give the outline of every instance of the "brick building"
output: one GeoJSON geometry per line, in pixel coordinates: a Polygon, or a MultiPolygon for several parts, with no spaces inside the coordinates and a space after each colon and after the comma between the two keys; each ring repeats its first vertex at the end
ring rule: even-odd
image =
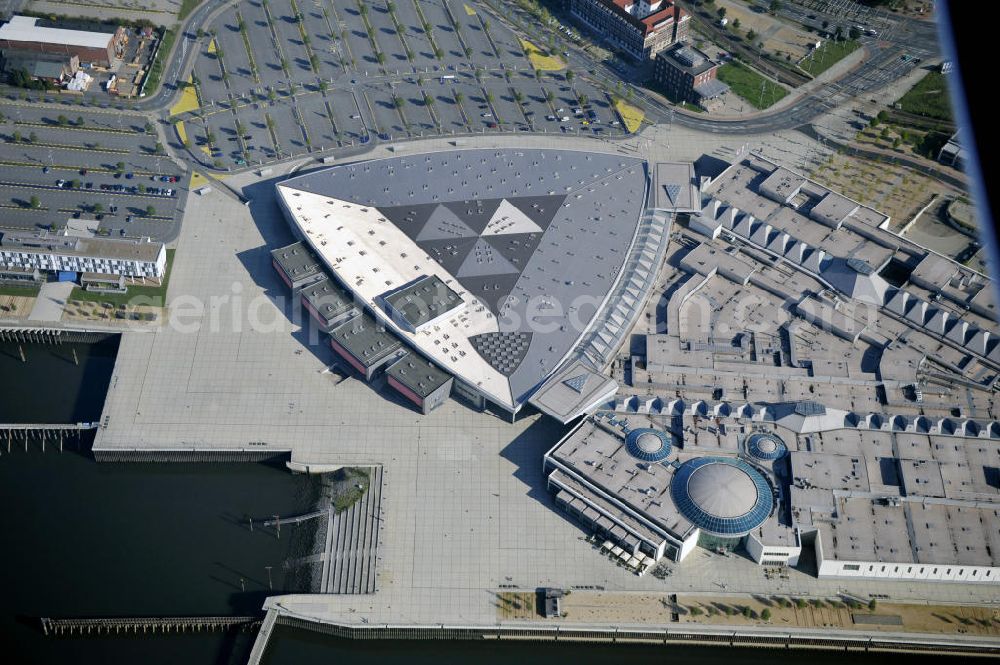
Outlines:
{"type": "Polygon", "coordinates": [[[663,88],[667,95],[677,102],[685,102],[702,105],[708,100],[718,97],[728,91],[728,86],[716,77],[719,64],[709,59],[707,55],[692,46],[682,43],[677,43],[659,53],[655,59],[654,78],[663,88]]]}
{"type": "Polygon", "coordinates": [[[686,37],[691,16],[667,0],[639,1],[627,0],[568,0],[570,11],[580,20],[604,38],[606,42],[639,60],[647,60],[653,58],[662,50],[686,37]]]}
{"type": "Polygon", "coordinates": [[[51,27],[37,24],[41,20],[34,17],[14,16],[0,28],[0,49],[14,49],[22,51],[78,57],[81,63],[93,63],[101,67],[109,67],[116,57],[122,57],[127,41],[127,33],[124,27],[119,26],[114,32],[97,32],[51,27]]]}

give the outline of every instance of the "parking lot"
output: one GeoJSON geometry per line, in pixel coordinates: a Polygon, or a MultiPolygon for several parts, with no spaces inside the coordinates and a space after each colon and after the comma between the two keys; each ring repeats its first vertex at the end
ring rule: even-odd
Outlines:
{"type": "Polygon", "coordinates": [[[122,237],[151,237],[167,240],[174,237],[187,193],[186,178],[173,162],[157,150],[157,138],[142,116],[98,112],[76,108],[63,111],[35,106],[0,103],[0,205],[4,213],[3,227],[10,229],[62,229],[68,225],[97,228],[99,233],[122,237]]]}
{"type": "Polygon", "coordinates": [[[535,73],[516,36],[487,11],[466,12],[467,2],[452,0],[377,0],[360,4],[346,0],[324,3],[314,0],[249,0],[223,11],[200,44],[194,72],[202,111],[184,115],[192,154],[205,166],[222,170],[239,169],[289,157],[381,140],[391,140],[444,133],[531,131],[597,133],[607,137],[623,133],[605,92],[579,74],[571,83],[562,72],[535,73]],[[581,98],[591,106],[579,114],[556,114],[556,108],[580,108],[581,98]]]}

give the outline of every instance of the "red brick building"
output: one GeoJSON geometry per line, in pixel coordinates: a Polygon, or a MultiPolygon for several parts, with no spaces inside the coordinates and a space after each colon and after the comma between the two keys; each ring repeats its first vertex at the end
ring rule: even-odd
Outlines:
{"type": "Polygon", "coordinates": [[[668,0],[569,0],[569,7],[573,15],[603,37],[607,43],[639,60],[647,60],[655,57],[659,52],[686,37],[690,18],[688,14],[668,0]]]}
{"type": "Polygon", "coordinates": [[[7,23],[0,27],[0,49],[15,49],[21,51],[68,56],[78,56],[80,63],[92,63],[102,67],[108,67],[115,58],[123,55],[127,39],[127,32],[124,27],[119,26],[114,32],[96,32],[50,27],[37,25],[38,18],[22,16],[13,16],[7,23]]]}

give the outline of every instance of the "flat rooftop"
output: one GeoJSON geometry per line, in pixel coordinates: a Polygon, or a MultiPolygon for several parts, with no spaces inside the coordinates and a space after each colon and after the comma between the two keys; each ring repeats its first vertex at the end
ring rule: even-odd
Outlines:
{"type": "Polygon", "coordinates": [[[54,254],[137,261],[156,262],[164,248],[163,243],[153,242],[147,239],[139,240],[132,240],[94,237],[86,238],[76,236],[58,235],[45,232],[30,233],[26,232],[0,232],[0,249],[40,254],[54,254]]]}
{"type": "Polygon", "coordinates": [[[318,259],[309,247],[300,241],[284,247],[272,250],[271,257],[290,279],[294,280],[304,279],[322,273],[322,266],[318,259]]]}
{"type": "Polygon", "coordinates": [[[385,330],[377,320],[367,312],[362,312],[362,314],[336,328],[330,333],[331,339],[346,350],[364,366],[369,367],[376,364],[401,348],[402,344],[398,337],[385,330]]]}
{"type": "Polygon", "coordinates": [[[13,16],[7,23],[0,27],[0,40],[8,40],[14,42],[38,42],[90,48],[107,48],[114,35],[110,33],[93,32],[40,26],[36,25],[38,18],[25,16],[13,16]]]}
{"type": "Polygon", "coordinates": [[[410,353],[386,369],[386,374],[408,388],[420,397],[426,397],[452,379],[452,376],[429,361],[415,354],[410,353]]]}
{"type": "Polygon", "coordinates": [[[408,285],[383,297],[386,303],[397,312],[415,329],[448,313],[464,304],[458,294],[435,275],[423,277],[408,285]]]}
{"type": "Polygon", "coordinates": [[[301,292],[301,297],[322,317],[329,322],[357,307],[351,294],[337,284],[331,278],[325,277],[305,287],[301,292]]]}

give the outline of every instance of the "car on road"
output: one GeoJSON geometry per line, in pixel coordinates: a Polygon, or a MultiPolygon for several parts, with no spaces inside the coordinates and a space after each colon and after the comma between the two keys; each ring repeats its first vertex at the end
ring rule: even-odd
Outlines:
{"type": "Polygon", "coordinates": [[[61,188],[62,187],[63,187],[66,182],[64,179],[60,179],[56,181],[56,186],[61,188]]]}
{"type": "Polygon", "coordinates": [[[491,113],[487,112],[486,113],[482,113],[481,116],[483,118],[491,118],[493,117],[491,113]]]}
{"type": "Polygon", "coordinates": [[[43,174],[45,174],[49,173],[50,169],[48,166],[44,166],[42,170],[43,172],[43,174]]]}
{"type": "Polygon", "coordinates": [[[134,176],[134,174],[130,172],[125,174],[125,178],[128,179],[132,179],[134,176]]]}

